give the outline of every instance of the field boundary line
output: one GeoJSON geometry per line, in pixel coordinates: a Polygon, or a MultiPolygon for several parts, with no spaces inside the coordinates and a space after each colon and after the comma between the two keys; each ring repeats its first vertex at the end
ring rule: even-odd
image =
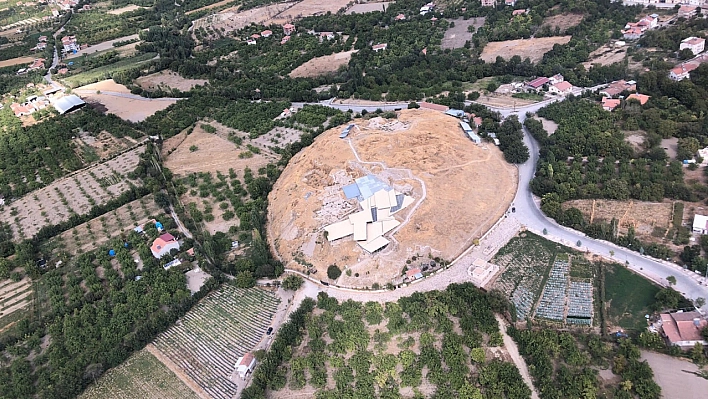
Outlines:
{"type": "Polygon", "coordinates": [[[212,399],[212,397],[205,391],[193,380],[180,369],[172,360],[167,357],[156,347],[151,342],[145,346],[146,350],[154,356],[172,372],[187,386],[202,399],[212,399]]]}

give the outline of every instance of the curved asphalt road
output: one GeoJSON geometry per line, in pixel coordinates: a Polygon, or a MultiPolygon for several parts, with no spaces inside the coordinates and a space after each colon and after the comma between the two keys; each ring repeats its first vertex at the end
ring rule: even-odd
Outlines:
{"type": "MultiPolygon", "coordinates": [[[[530,159],[519,167],[519,187],[514,201],[515,213],[508,215],[514,217],[530,231],[542,234],[543,229],[548,230],[545,238],[625,264],[632,270],[661,285],[667,285],[666,277],[675,276],[677,283],[674,287],[685,296],[694,300],[700,297],[708,299],[708,280],[675,264],[651,258],[609,242],[593,239],[580,232],[560,226],[554,221],[546,217],[540,210],[540,204],[531,192],[529,184],[535,173],[535,168],[539,159],[539,146],[524,127],[524,140],[530,151],[530,159]],[[577,241],[581,241],[581,247],[577,247],[577,241]]],[[[511,108],[488,107],[493,111],[497,111],[505,118],[511,115],[518,115],[519,121],[524,122],[527,112],[534,113],[543,107],[562,98],[555,98],[530,105],[511,108]]],[[[377,109],[388,110],[407,107],[407,103],[383,103],[379,105],[357,106],[342,104],[335,104],[331,100],[319,102],[320,104],[345,111],[350,109],[357,113],[365,109],[370,112],[377,109]]],[[[708,310],[708,303],[700,310],[704,312],[708,310]]],[[[294,107],[301,107],[303,103],[296,103],[294,107]]],[[[601,85],[588,89],[595,90],[601,85]]],[[[574,94],[580,94],[579,88],[574,94]]]]}

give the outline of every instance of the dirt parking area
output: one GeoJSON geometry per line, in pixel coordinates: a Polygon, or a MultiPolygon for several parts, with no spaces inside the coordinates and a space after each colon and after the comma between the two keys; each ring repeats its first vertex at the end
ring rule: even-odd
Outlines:
{"type": "Polygon", "coordinates": [[[643,145],[645,141],[646,132],[640,130],[638,131],[623,131],[625,136],[625,140],[631,145],[634,150],[638,152],[643,150],[643,145]]]}
{"type": "Polygon", "coordinates": [[[454,20],[447,19],[448,22],[454,23],[454,27],[449,28],[444,35],[441,46],[444,49],[448,49],[461,48],[465,45],[466,41],[471,40],[474,33],[468,30],[469,26],[474,26],[474,32],[485,24],[485,17],[472,18],[472,19],[465,20],[461,18],[454,20]]]}
{"type": "Polygon", "coordinates": [[[666,139],[662,139],[661,143],[661,147],[665,150],[670,160],[671,159],[675,159],[677,155],[678,139],[679,138],[674,137],[666,139]]]}
{"type": "Polygon", "coordinates": [[[290,78],[307,77],[313,77],[336,72],[342,66],[347,65],[352,55],[358,50],[349,50],[351,51],[342,52],[324,56],[314,58],[299,66],[289,73],[290,78]]]}
{"type": "Polygon", "coordinates": [[[708,380],[697,376],[693,373],[700,371],[700,368],[687,360],[653,352],[646,351],[642,351],[640,359],[648,362],[654,373],[654,379],[661,388],[663,397],[667,399],[705,399],[708,388],[708,380]]]}
{"type": "Polygon", "coordinates": [[[346,15],[353,14],[359,14],[378,11],[382,12],[387,9],[389,5],[396,2],[370,2],[358,4],[354,4],[347,9],[345,13],[346,15]]]}
{"type": "Polygon", "coordinates": [[[537,62],[541,60],[544,54],[552,49],[555,44],[567,44],[570,40],[572,36],[563,36],[559,37],[549,37],[541,38],[521,39],[498,42],[489,42],[484,48],[481,57],[486,63],[494,62],[498,55],[508,61],[513,55],[519,55],[522,60],[528,58],[533,62],[537,62]]]}
{"type": "Polygon", "coordinates": [[[181,91],[188,91],[198,85],[203,85],[208,82],[208,80],[202,79],[188,79],[181,76],[177,73],[170,71],[162,71],[160,72],[144,76],[137,79],[137,83],[144,89],[155,89],[164,86],[170,89],[177,89],[181,91]]]}
{"type": "Polygon", "coordinates": [[[589,61],[583,63],[586,69],[589,69],[593,64],[608,65],[623,61],[626,58],[627,46],[617,47],[610,45],[604,45],[591,53],[589,57],[589,61]]]}

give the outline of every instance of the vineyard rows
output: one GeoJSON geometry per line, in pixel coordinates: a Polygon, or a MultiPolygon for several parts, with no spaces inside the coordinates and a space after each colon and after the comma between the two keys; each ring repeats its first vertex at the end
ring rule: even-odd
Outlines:
{"type": "Polygon", "coordinates": [[[536,312],[536,316],[556,321],[562,321],[564,318],[568,285],[569,262],[565,261],[560,261],[556,260],[553,265],[546,285],[536,312]]]}
{"type": "Polygon", "coordinates": [[[238,387],[229,378],[234,371],[234,365],[239,357],[252,350],[261,340],[275,313],[279,300],[274,294],[257,288],[241,289],[226,285],[218,291],[210,295],[197,305],[173,326],[155,340],[154,345],[180,368],[203,389],[215,399],[232,399],[238,387]]]}
{"type": "Polygon", "coordinates": [[[32,298],[33,291],[29,279],[27,278],[17,282],[10,280],[5,280],[0,283],[0,319],[28,306],[32,298]]]}

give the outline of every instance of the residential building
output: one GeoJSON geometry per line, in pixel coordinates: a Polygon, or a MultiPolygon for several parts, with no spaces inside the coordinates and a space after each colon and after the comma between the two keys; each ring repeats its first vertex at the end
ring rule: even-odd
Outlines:
{"type": "Polygon", "coordinates": [[[434,3],[430,2],[420,8],[420,15],[424,15],[430,12],[434,11],[435,5],[434,3]]]}
{"type": "Polygon", "coordinates": [[[281,41],[280,43],[281,45],[287,43],[290,39],[292,37],[288,36],[284,36],[281,41]]]}
{"type": "Polygon", "coordinates": [[[38,37],[38,42],[47,42],[47,36],[43,36],[45,35],[38,37]]]}
{"type": "Polygon", "coordinates": [[[273,33],[271,30],[264,30],[266,31],[262,31],[260,35],[264,38],[270,37],[273,33]]]}
{"type": "Polygon", "coordinates": [[[564,81],[564,76],[561,74],[557,74],[549,78],[549,83],[553,85],[564,81]]]}
{"type": "Polygon", "coordinates": [[[249,352],[243,356],[239,357],[235,366],[235,371],[243,380],[248,374],[252,373],[255,368],[256,362],[255,357],[249,352]]]}
{"type": "Polygon", "coordinates": [[[694,56],[704,51],[705,45],[705,38],[689,37],[682,40],[680,46],[680,50],[690,49],[694,56]]]}
{"type": "Polygon", "coordinates": [[[623,38],[627,40],[638,40],[642,36],[644,32],[641,28],[637,27],[630,27],[629,29],[623,30],[621,31],[623,35],[623,38]]]}
{"type": "Polygon", "coordinates": [[[79,50],[79,46],[77,45],[77,41],[75,36],[64,36],[61,40],[63,48],[62,50],[65,54],[66,53],[74,52],[79,50]]]}
{"type": "Polygon", "coordinates": [[[496,7],[497,2],[495,1],[497,0],[480,0],[481,2],[481,6],[486,7],[496,7]]]}
{"type": "Polygon", "coordinates": [[[155,240],[151,246],[151,251],[154,257],[159,259],[163,256],[167,254],[173,249],[179,250],[180,245],[176,238],[168,233],[166,233],[161,235],[155,240]]]}
{"type": "Polygon", "coordinates": [[[696,69],[700,64],[696,62],[687,62],[677,66],[670,70],[669,75],[669,79],[676,81],[680,81],[690,77],[690,72],[696,69]]]}
{"type": "Polygon", "coordinates": [[[45,68],[45,59],[41,58],[39,59],[35,59],[28,67],[29,70],[32,70],[45,68]]]}
{"type": "Polygon", "coordinates": [[[331,40],[335,38],[335,33],[333,32],[320,32],[319,36],[321,41],[325,39],[327,40],[331,40]]]}
{"type": "Polygon", "coordinates": [[[16,117],[20,117],[32,114],[36,110],[30,104],[26,103],[22,104],[16,103],[12,103],[10,106],[11,110],[12,110],[16,117]]]}
{"type": "Polygon", "coordinates": [[[572,93],[572,86],[569,82],[563,81],[550,86],[548,91],[551,93],[562,95],[566,95],[572,93]]]}
{"type": "Polygon", "coordinates": [[[381,50],[386,50],[387,48],[387,43],[383,43],[381,44],[377,44],[372,46],[373,51],[377,52],[381,50]]]}
{"type": "Polygon", "coordinates": [[[607,97],[613,97],[625,91],[636,91],[636,81],[630,81],[620,80],[618,81],[614,81],[610,83],[607,87],[598,93],[607,97]]]}
{"type": "Polygon", "coordinates": [[[708,216],[701,215],[697,213],[694,217],[693,225],[692,230],[693,232],[703,234],[708,234],[708,216]]]}
{"type": "Polygon", "coordinates": [[[650,98],[650,96],[642,94],[636,93],[634,93],[629,95],[626,99],[627,101],[631,100],[635,100],[639,101],[640,105],[645,105],[650,98]]]}
{"type": "Polygon", "coordinates": [[[406,19],[405,15],[403,14],[398,14],[394,19],[397,21],[402,21],[406,19]]]}
{"type": "Polygon", "coordinates": [[[691,17],[695,16],[697,13],[697,8],[696,6],[686,5],[681,5],[678,11],[678,17],[690,18],[691,17]]]}
{"type": "Polygon", "coordinates": [[[512,13],[513,16],[522,15],[524,15],[528,13],[528,10],[526,9],[516,9],[518,10],[514,10],[512,13]]]}
{"type": "Polygon", "coordinates": [[[546,77],[539,77],[527,83],[526,86],[530,89],[536,90],[537,91],[545,85],[549,83],[551,81],[546,77]]]}
{"type": "Polygon", "coordinates": [[[652,14],[652,15],[644,17],[635,23],[630,22],[626,24],[622,32],[625,39],[630,40],[635,40],[642,36],[645,31],[656,28],[658,25],[658,14],[652,14]]]}
{"type": "Polygon", "coordinates": [[[604,110],[608,111],[612,111],[621,104],[621,100],[619,99],[614,99],[607,97],[603,97],[602,100],[602,106],[604,110]]]}
{"type": "Polygon", "coordinates": [[[255,40],[256,39],[260,38],[260,35],[258,34],[253,34],[249,37],[255,40]]]}
{"type": "Polygon", "coordinates": [[[290,23],[283,25],[283,30],[285,35],[288,36],[292,34],[296,31],[296,27],[292,24],[288,24],[290,23]]]}
{"type": "Polygon", "coordinates": [[[708,325],[708,321],[705,320],[700,313],[696,311],[686,312],[667,313],[661,314],[661,329],[664,336],[672,346],[677,346],[683,349],[690,349],[694,347],[697,342],[703,345],[708,345],[701,333],[702,329],[708,325]]]}
{"type": "Polygon", "coordinates": [[[505,0],[505,6],[513,6],[511,7],[515,6],[515,0],[505,0]]]}

